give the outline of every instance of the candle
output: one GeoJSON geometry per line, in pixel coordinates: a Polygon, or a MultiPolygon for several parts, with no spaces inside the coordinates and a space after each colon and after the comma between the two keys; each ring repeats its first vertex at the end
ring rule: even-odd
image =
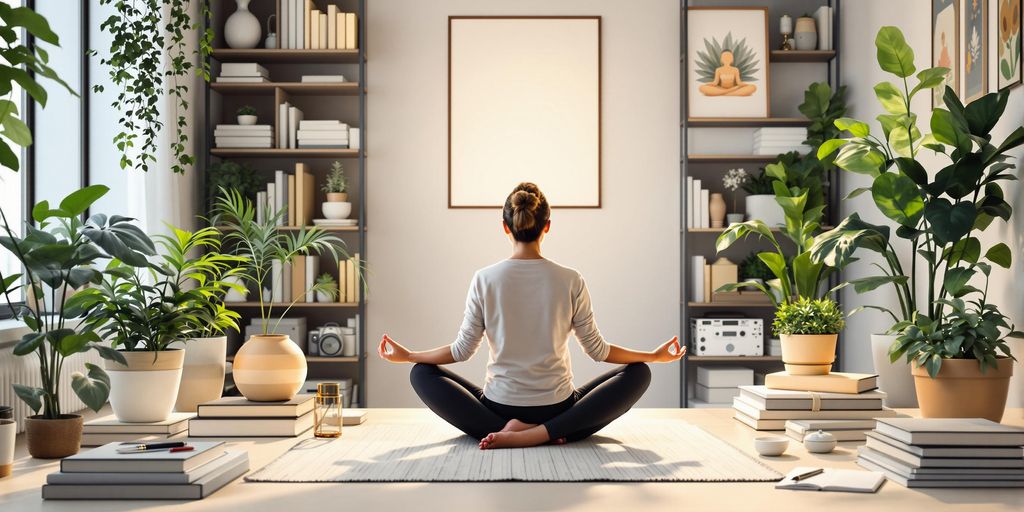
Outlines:
{"type": "Polygon", "coordinates": [[[780,32],[784,34],[791,34],[793,30],[792,18],[788,15],[783,15],[780,19],[780,32]]]}

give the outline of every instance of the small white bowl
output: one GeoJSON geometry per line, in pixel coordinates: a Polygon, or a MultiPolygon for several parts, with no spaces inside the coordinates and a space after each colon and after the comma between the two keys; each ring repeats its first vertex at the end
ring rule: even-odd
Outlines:
{"type": "Polygon", "coordinates": [[[345,219],[351,214],[352,206],[351,202],[324,202],[322,205],[322,211],[326,219],[345,219]]]}
{"type": "Polygon", "coordinates": [[[237,120],[239,125],[246,126],[255,125],[258,119],[257,115],[238,115],[237,120]]]}
{"type": "Polygon", "coordinates": [[[769,436],[767,437],[763,437],[755,438],[754,443],[755,450],[762,456],[769,456],[773,457],[782,455],[788,447],[789,439],[785,437],[775,436],[769,436]]]}

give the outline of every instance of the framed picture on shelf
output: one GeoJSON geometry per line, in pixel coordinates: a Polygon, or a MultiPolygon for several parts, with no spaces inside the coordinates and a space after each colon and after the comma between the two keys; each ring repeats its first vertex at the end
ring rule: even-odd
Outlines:
{"type": "Polygon", "coordinates": [[[958,0],[932,0],[932,67],[944,67],[950,70],[943,85],[933,89],[933,106],[943,105],[942,97],[946,86],[951,87],[958,96],[960,94],[959,81],[959,17],[958,0]]]}
{"type": "Polygon", "coordinates": [[[1020,85],[1022,81],[1022,33],[1021,29],[1022,21],[1022,0],[996,0],[998,5],[997,14],[997,22],[998,26],[996,43],[997,47],[997,84],[999,90],[1020,85]]]}
{"type": "Polygon", "coordinates": [[[963,59],[964,91],[963,96],[964,102],[969,102],[981,97],[988,92],[988,12],[985,0],[964,0],[964,15],[965,21],[964,30],[963,59]]]}
{"type": "Polygon", "coordinates": [[[770,118],[767,7],[690,7],[688,11],[687,72],[689,118],[770,118]]]}

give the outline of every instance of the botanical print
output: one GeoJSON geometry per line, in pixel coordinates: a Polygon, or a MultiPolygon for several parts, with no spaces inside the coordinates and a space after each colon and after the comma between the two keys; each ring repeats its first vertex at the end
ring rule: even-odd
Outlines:
{"type": "Polygon", "coordinates": [[[757,81],[755,74],[760,63],[753,51],[748,46],[745,38],[734,41],[730,31],[720,43],[716,38],[704,39],[704,49],[697,52],[698,60],[695,64],[699,81],[704,83],[698,89],[704,96],[750,96],[757,90],[757,86],[749,82],[757,81]]]}
{"type": "Polygon", "coordinates": [[[964,55],[964,89],[965,101],[972,101],[987,93],[987,77],[988,73],[987,64],[987,15],[986,0],[965,0],[965,32],[964,55]]]}
{"type": "Polygon", "coordinates": [[[959,95],[959,84],[958,31],[959,21],[957,4],[959,0],[933,0],[932,21],[932,65],[938,67],[944,67],[950,69],[943,86],[935,88],[933,92],[933,103],[940,106],[946,85],[950,87],[959,95]]]}
{"type": "Polygon", "coordinates": [[[997,45],[998,65],[997,71],[999,89],[1013,86],[1021,83],[1022,78],[1021,73],[1021,0],[998,0],[997,20],[998,24],[997,45]]]}

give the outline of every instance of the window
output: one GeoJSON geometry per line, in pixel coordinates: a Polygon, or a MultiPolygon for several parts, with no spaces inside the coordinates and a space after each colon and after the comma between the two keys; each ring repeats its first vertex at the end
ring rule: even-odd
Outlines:
{"type": "MultiPolygon", "coordinates": [[[[15,235],[20,235],[27,212],[26,204],[27,194],[26,186],[30,172],[25,151],[17,151],[17,146],[7,141],[10,146],[15,150],[19,158],[20,171],[16,172],[8,168],[0,167],[0,208],[5,219],[15,235]]],[[[13,254],[5,249],[0,248],[0,275],[7,276],[13,275],[21,272],[21,266],[13,254]]],[[[19,105],[19,113],[26,113],[26,104],[22,88],[15,82],[8,98],[19,105]]],[[[0,300],[0,318],[9,318],[12,314],[6,300],[0,300]]],[[[22,291],[18,290],[10,295],[9,299],[15,303],[24,301],[22,291]]],[[[19,6],[24,3],[20,0],[3,0],[7,5],[19,6]]],[[[31,116],[22,117],[29,123],[31,116]]]]}

